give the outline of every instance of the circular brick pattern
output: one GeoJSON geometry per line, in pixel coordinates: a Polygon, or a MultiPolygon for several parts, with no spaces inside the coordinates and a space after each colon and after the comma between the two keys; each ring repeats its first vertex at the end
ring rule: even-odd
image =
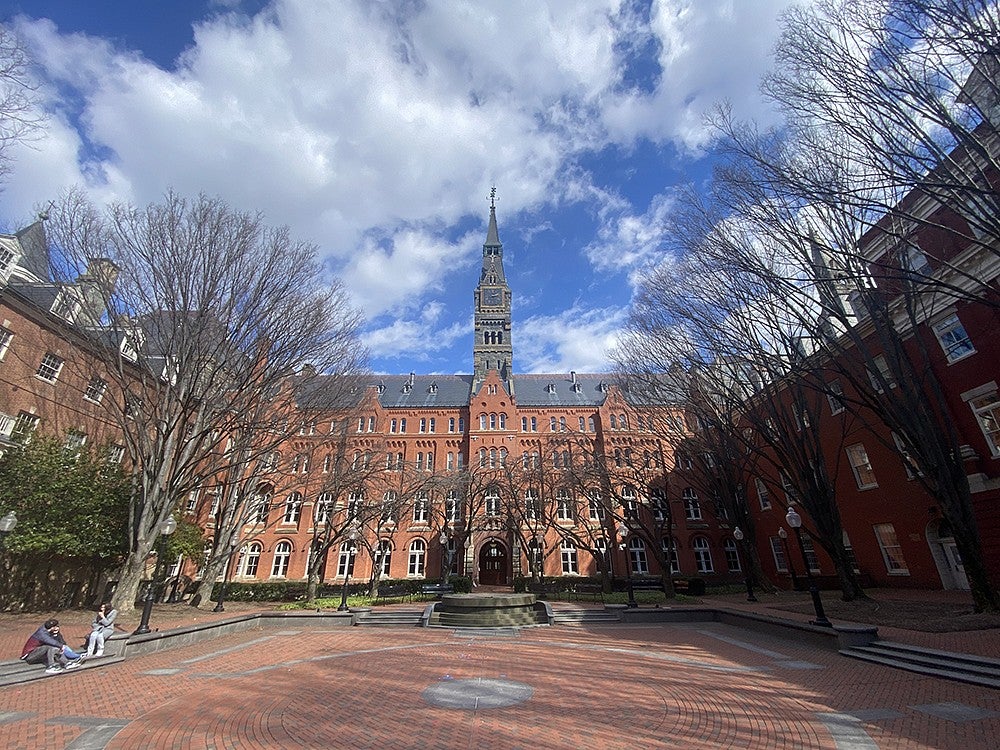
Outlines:
{"type": "Polygon", "coordinates": [[[471,679],[447,679],[423,689],[421,696],[428,703],[434,706],[445,708],[473,710],[502,708],[520,704],[530,699],[534,691],[532,687],[524,683],[503,679],[481,678],[471,679]]]}

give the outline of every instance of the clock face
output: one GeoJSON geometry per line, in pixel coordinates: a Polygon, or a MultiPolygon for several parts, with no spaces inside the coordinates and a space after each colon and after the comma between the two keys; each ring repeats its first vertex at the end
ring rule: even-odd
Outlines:
{"type": "Polygon", "coordinates": [[[499,306],[502,302],[502,293],[500,289],[493,288],[484,290],[483,295],[483,299],[484,305],[491,306],[499,306]]]}

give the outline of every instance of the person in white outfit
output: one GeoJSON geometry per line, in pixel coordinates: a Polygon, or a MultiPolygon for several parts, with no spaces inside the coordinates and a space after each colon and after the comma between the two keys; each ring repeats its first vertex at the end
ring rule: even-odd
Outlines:
{"type": "Polygon", "coordinates": [[[86,655],[99,657],[104,655],[105,641],[114,634],[114,622],[118,613],[108,601],[100,605],[92,623],[92,631],[88,637],[86,655]]]}

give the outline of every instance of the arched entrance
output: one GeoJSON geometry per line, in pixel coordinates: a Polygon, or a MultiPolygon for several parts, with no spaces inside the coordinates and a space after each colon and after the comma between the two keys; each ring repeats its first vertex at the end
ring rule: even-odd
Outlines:
{"type": "Polygon", "coordinates": [[[936,520],[930,522],[926,529],[926,537],[944,589],[970,590],[970,586],[950,525],[946,520],[936,520]]]}
{"type": "Polygon", "coordinates": [[[482,546],[479,553],[479,585],[508,585],[508,552],[501,542],[495,539],[491,539],[482,546]]]}

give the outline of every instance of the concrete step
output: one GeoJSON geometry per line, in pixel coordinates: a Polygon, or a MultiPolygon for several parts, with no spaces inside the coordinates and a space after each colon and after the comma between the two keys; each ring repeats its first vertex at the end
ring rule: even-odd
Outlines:
{"type": "Polygon", "coordinates": [[[926,675],[1000,689],[1000,660],[966,654],[936,650],[883,641],[877,641],[867,646],[858,646],[841,650],[842,655],[926,675]]]}
{"type": "Polygon", "coordinates": [[[590,611],[583,610],[579,611],[562,612],[558,611],[554,612],[553,618],[555,623],[562,624],[587,624],[610,623],[620,623],[620,617],[617,612],[597,611],[590,611]]]}
{"type": "Polygon", "coordinates": [[[421,624],[422,610],[395,610],[384,612],[368,612],[358,618],[357,625],[362,626],[389,627],[415,627],[421,624]]]}
{"type": "Polygon", "coordinates": [[[507,613],[471,613],[435,612],[432,617],[431,624],[446,627],[518,627],[542,624],[547,624],[547,618],[543,612],[537,612],[532,610],[507,613]]]}
{"type": "Polygon", "coordinates": [[[25,683],[51,677],[60,677],[98,668],[112,664],[123,662],[125,657],[106,655],[102,657],[93,657],[84,661],[79,668],[65,671],[55,675],[46,674],[44,664],[28,664],[20,660],[0,662],[0,687],[25,683]]]}

